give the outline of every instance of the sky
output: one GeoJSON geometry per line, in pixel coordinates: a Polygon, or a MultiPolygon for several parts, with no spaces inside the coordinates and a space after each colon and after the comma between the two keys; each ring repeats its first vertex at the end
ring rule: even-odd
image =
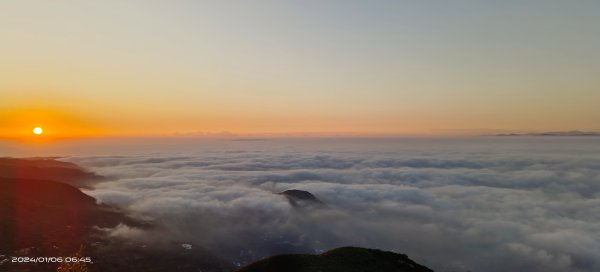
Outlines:
{"type": "Polygon", "coordinates": [[[26,138],[35,126],[43,127],[47,137],[136,136],[149,135],[211,135],[225,132],[242,135],[472,135],[494,133],[560,130],[599,130],[600,70],[600,1],[512,1],[96,1],[22,1],[0,2],[0,138],[26,138]]]}

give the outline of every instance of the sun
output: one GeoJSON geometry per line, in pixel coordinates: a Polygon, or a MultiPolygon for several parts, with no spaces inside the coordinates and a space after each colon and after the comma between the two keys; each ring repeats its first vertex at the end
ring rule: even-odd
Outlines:
{"type": "Polygon", "coordinates": [[[41,135],[43,133],[43,129],[40,127],[36,127],[33,129],[33,133],[37,135],[41,135]]]}

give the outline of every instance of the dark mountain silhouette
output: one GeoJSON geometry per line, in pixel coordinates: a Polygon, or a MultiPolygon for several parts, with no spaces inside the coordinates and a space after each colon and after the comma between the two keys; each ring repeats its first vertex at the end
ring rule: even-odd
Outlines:
{"type": "MultiPolygon", "coordinates": [[[[109,206],[97,204],[95,199],[83,193],[73,186],[53,181],[41,180],[0,178],[0,254],[10,256],[64,256],[77,251],[80,246],[92,243],[95,235],[99,233],[98,228],[104,228],[113,227],[119,224],[143,225],[128,217],[119,211],[109,206]]],[[[18,269],[25,272],[28,265],[19,265],[18,269]]],[[[0,271],[7,267],[0,266],[0,271]]]]}
{"type": "Polygon", "coordinates": [[[0,158],[0,178],[26,179],[29,180],[51,180],[58,181],[72,185],[78,188],[90,187],[96,182],[101,181],[103,177],[95,174],[84,169],[73,163],[67,162],[59,161],[54,158],[28,158],[24,159],[16,158],[0,158]]]}
{"type": "Polygon", "coordinates": [[[432,272],[432,270],[413,261],[405,255],[373,249],[360,248],[356,247],[342,247],[324,253],[319,255],[303,254],[295,254],[279,255],[267,258],[256,262],[236,271],[238,272],[371,272],[432,272]]]}
{"type": "Polygon", "coordinates": [[[292,189],[294,190],[287,190],[278,194],[285,196],[289,202],[293,207],[300,208],[321,207],[325,207],[325,203],[320,200],[311,193],[306,191],[292,189]]]}
{"type": "Polygon", "coordinates": [[[56,161],[52,159],[0,159],[2,173],[4,177],[0,177],[0,272],[17,271],[23,272],[34,271],[56,271],[58,263],[11,263],[11,257],[51,257],[72,256],[81,246],[85,247],[84,256],[91,257],[94,263],[87,265],[89,272],[132,271],[216,271],[233,271],[233,265],[199,248],[187,249],[177,245],[156,244],[152,245],[124,241],[106,235],[106,229],[114,228],[120,224],[141,229],[153,229],[153,224],[133,219],[118,209],[98,203],[95,199],[71,185],[57,181],[41,179],[46,176],[61,180],[62,173],[70,183],[81,184],[79,179],[100,178],[95,174],[87,172],[73,164],[56,161]]]}

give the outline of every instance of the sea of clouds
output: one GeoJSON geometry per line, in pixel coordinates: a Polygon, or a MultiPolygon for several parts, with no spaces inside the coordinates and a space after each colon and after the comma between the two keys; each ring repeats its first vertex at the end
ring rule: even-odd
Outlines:
{"type": "Polygon", "coordinates": [[[600,138],[542,138],[480,137],[448,139],[317,139],[300,140],[268,139],[193,141],[149,146],[117,155],[74,155],[64,158],[110,178],[87,192],[103,203],[123,208],[134,216],[155,222],[160,228],[144,230],[121,226],[111,230],[111,235],[148,242],[161,240],[180,241],[208,249],[234,262],[242,264],[268,255],[285,252],[318,252],[340,246],[353,245],[406,253],[411,258],[438,271],[600,271],[600,138]],[[307,190],[327,204],[326,208],[310,210],[295,209],[278,193],[290,189],[307,190]]]}

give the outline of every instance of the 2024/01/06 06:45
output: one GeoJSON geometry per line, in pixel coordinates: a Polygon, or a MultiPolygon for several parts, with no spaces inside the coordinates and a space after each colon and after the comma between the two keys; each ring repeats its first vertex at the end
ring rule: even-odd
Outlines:
{"type": "Polygon", "coordinates": [[[65,262],[70,263],[80,263],[78,262],[87,263],[92,263],[92,261],[91,257],[12,257],[11,260],[12,263],[61,263],[65,262]]]}

